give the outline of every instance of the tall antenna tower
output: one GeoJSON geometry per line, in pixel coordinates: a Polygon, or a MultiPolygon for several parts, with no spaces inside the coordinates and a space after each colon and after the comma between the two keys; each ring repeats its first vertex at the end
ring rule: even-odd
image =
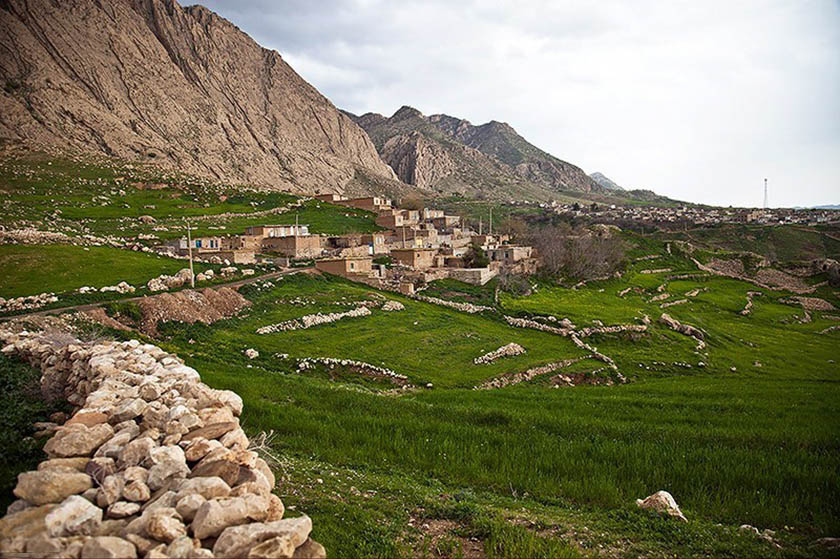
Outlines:
{"type": "Polygon", "coordinates": [[[768,208],[768,181],[766,177],[764,180],[764,199],[763,208],[766,209],[768,208]]]}

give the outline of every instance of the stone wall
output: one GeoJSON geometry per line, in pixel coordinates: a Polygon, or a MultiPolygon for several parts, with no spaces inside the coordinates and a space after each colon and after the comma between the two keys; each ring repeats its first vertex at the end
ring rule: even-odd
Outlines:
{"type": "Polygon", "coordinates": [[[272,492],[276,480],[266,461],[253,449],[238,420],[244,404],[234,392],[214,390],[201,382],[198,372],[158,347],[136,341],[83,343],[69,336],[2,329],[0,333],[3,354],[17,356],[43,371],[41,384],[44,397],[65,399],[76,408],[65,424],[40,425],[53,434],[44,447],[47,457],[35,471],[20,473],[14,493],[18,498],[0,521],[0,556],[195,558],[228,557],[326,557],[323,547],[310,539],[311,521],[307,516],[285,519],[283,502],[272,492]]]}

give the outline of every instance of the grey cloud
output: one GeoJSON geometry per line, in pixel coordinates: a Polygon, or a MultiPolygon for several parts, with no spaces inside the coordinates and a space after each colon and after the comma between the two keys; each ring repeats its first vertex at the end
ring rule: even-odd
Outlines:
{"type": "Polygon", "coordinates": [[[626,186],[647,187],[681,199],[724,204],[760,204],[760,183],[766,175],[771,180],[771,201],[781,205],[840,202],[840,11],[836,2],[771,0],[740,2],[631,2],[484,1],[272,0],[209,1],[205,5],[232,21],[266,47],[278,50],[294,68],[338,106],[356,112],[374,111],[388,114],[407,103],[426,113],[445,112],[478,123],[493,119],[508,122],[537,146],[592,171],[599,170],[626,186]]]}

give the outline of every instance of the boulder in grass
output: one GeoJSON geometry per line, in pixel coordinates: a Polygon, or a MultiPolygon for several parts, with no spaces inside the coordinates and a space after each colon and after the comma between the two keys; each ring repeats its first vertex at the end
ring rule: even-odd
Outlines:
{"type": "Polygon", "coordinates": [[[673,496],[667,491],[661,490],[649,496],[643,500],[638,498],[636,503],[640,508],[653,510],[658,512],[667,514],[684,522],[688,521],[681,511],[673,496]]]}

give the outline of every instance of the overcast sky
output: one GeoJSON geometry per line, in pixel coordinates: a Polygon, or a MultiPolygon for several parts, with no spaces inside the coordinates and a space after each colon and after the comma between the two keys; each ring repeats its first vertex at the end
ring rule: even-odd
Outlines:
{"type": "Polygon", "coordinates": [[[390,115],[403,105],[411,105],[425,114],[446,113],[479,124],[492,120],[507,122],[530,142],[560,158],[581,166],[588,173],[599,171],[626,187],[647,188],[678,199],[724,205],[759,206],[762,202],[764,177],[769,178],[770,206],[840,203],[840,1],[779,1],[563,1],[413,0],[207,0],[202,2],[239,26],[264,46],[277,50],[291,66],[339,107],[359,114],[370,111],[390,115]]]}

